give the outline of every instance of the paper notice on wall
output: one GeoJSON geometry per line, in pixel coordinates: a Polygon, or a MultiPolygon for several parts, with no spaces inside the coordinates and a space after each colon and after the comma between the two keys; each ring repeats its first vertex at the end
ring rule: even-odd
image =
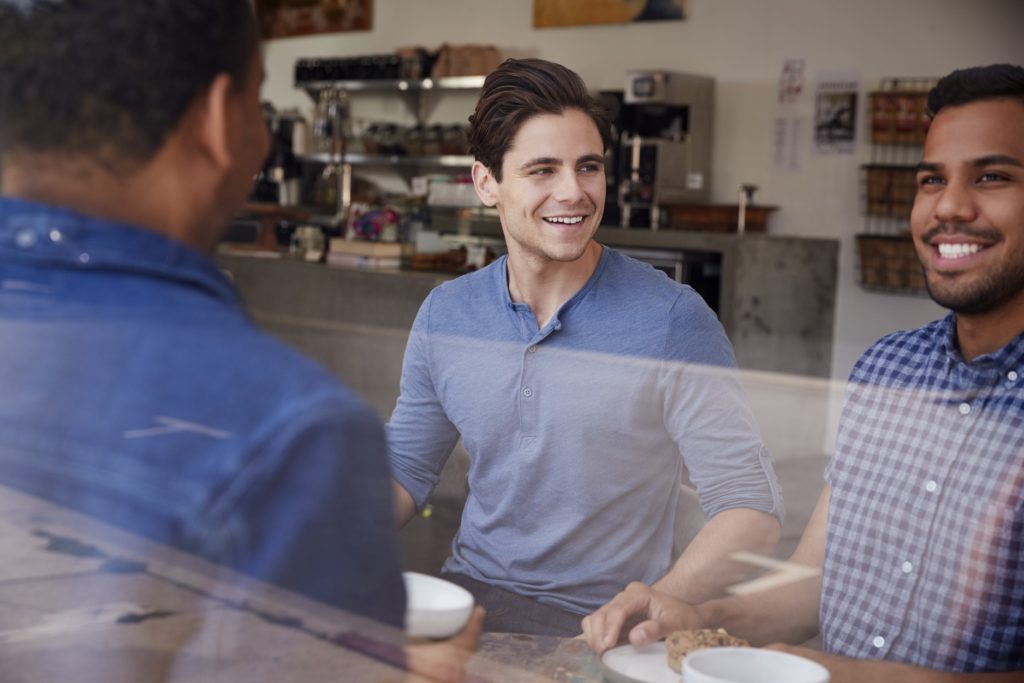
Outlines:
{"type": "Polygon", "coordinates": [[[805,60],[798,58],[784,60],[780,71],[777,98],[778,108],[776,117],[773,121],[772,140],[772,160],[774,168],[778,171],[786,173],[801,173],[802,157],[806,155],[806,147],[807,113],[805,91],[805,60]]]}
{"type": "Polygon", "coordinates": [[[844,70],[840,71],[825,72],[818,74],[815,92],[814,133],[814,148],[818,154],[854,154],[856,140],[858,100],[860,76],[856,73],[844,70]]]}
{"type": "Polygon", "coordinates": [[[783,106],[796,104],[804,90],[805,82],[804,76],[805,70],[805,61],[801,59],[789,59],[784,62],[781,72],[778,89],[778,103],[783,106]]]}
{"type": "Polygon", "coordinates": [[[774,122],[773,141],[773,166],[780,171],[790,173],[801,173],[801,159],[804,154],[802,142],[805,138],[806,118],[795,115],[784,115],[776,118],[774,122]]]}

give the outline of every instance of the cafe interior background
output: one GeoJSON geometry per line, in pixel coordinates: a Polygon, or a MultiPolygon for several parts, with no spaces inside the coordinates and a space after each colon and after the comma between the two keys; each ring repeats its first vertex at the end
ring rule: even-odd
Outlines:
{"type": "MultiPolygon", "coordinates": [[[[432,286],[502,251],[494,212],[450,206],[475,203],[465,177],[469,162],[457,139],[477,96],[480,79],[446,80],[435,77],[474,75],[504,57],[541,57],[577,70],[593,92],[637,94],[645,113],[621,124],[644,136],[680,137],[689,150],[655,174],[660,193],[657,230],[650,227],[651,212],[633,211],[632,226],[624,228],[618,187],[612,182],[600,241],[644,258],[709,297],[730,336],[767,445],[778,463],[789,515],[778,555],[791,551],[815,501],[832,447],[844,381],[858,356],[882,334],[923,324],[945,313],[926,297],[906,232],[914,175],[903,168],[920,160],[923,94],[934,80],[955,68],[1001,62],[1023,63],[1024,4],[1016,0],[775,0],[676,0],[684,19],[585,25],[594,7],[637,6],[644,3],[557,0],[352,0],[348,2],[256,3],[273,30],[306,33],[266,40],[263,98],[272,108],[280,149],[267,162],[254,203],[235,225],[219,259],[235,278],[257,323],[323,362],[387,418],[397,394],[404,345],[415,311],[432,286]],[[639,130],[640,120],[666,102],[686,110],[682,131],[639,130]],[[290,26],[267,9],[296,6],[306,19],[290,26]],[[640,90],[665,76],[686,87],[645,93],[640,90]],[[310,18],[336,22],[318,34],[310,18]],[[396,239],[416,244],[411,248],[385,244],[396,239]]],[[[419,518],[402,533],[412,569],[437,571],[447,552],[464,496],[466,455],[459,447],[434,495],[434,519],[419,518]]]]}
{"type": "MultiPolygon", "coordinates": [[[[649,211],[624,229],[618,185],[609,186],[609,215],[597,238],[693,284],[717,311],[737,352],[741,376],[780,478],[788,514],[776,556],[791,553],[821,489],[846,378],[858,356],[881,335],[920,325],[945,314],[925,296],[904,231],[912,193],[901,167],[920,160],[921,94],[933,80],[956,68],[1001,62],[1024,63],[1022,0],[671,0],[684,10],[684,19],[585,25],[594,12],[583,10],[566,26],[534,26],[538,7],[641,6],[635,0],[256,0],[257,7],[303,7],[354,30],[313,32],[299,21],[299,35],[266,40],[263,97],[278,140],[250,200],[218,250],[217,259],[237,284],[256,323],[317,359],[371,404],[385,420],[394,406],[409,327],[429,289],[502,249],[494,214],[474,206],[464,176],[469,167],[453,124],[465,125],[483,78],[473,69],[505,57],[540,57],[570,66],[594,92],[645,95],[655,101],[633,105],[655,119],[662,95],[688,112],[683,127],[661,133],[660,150],[705,149],[705,155],[683,152],[681,165],[656,174],[664,192],[656,230],[649,211]],[[417,54],[438,59],[456,80],[425,79],[417,54]],[[383,82],[367,87],[398,51],[407,56],[383,82]],[[650,91],[667,77],[685,88],[650,91]],[[323,79],[325,67],[356,70],[323,79]]],[[[465,495],[467,456],[460,446],[449,461],[429,509],[401,532],[407,569],[435,574],[448,554],[465,495]]],[[[693,495],[681,497],[677,549],[697,532],[704,515],[693,495]]]]}

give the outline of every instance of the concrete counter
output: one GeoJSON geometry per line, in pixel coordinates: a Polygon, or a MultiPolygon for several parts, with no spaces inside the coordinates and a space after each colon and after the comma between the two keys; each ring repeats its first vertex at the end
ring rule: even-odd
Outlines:
{"type": "MultiPolygon", "coordinates": [[[[830,375],[839,241],[785,237],[601,228],[596,238],[608,246],[663,250],[677,252],[697,251],[721,254],[720,318],[733,344],[741,368],[824,378],[830,375]]],[[[409,272],[394,273],[351,271],[287,260],[270,260],[222,256],[222,264],[231,272],[254,315],[276,328],[283,324],[324,329],[384,329],[406,334],[426,293],[449,276],[409,272]]],[[[474,226],[473,235],[500,236],[500,227],[474,226]]]]}

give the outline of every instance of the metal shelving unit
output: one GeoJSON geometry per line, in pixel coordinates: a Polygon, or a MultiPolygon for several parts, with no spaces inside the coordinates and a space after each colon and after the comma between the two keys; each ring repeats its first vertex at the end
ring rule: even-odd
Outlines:
{"type": "Polygon", "coordinates": [[[485,76],[463,76],[434,79],[357,80],[319,81],[296,82],[296,86],[306,91],[312,99],[316,100],[320,91],[329,88],[351,92],[414,92],[439,91],[477,90],[483,86],[485,76]]]}
{"type": "MultiPolygon", "coordinates": [[[[401,96],[418,123],[423,123],[428,118],[424,112],[425,94],[432,93],[468,92],[481,89],[486,76],[460,76],[435,79],[405,79],[383,80],[377,79],[296,81],[295,86],[305,91],[316,103],[325,90],[336,90],[346,102],[349,95],[363,93],[397,94],[401,96]]],[[[339,139],[334,153],[312,153],[297,156],[300,161],[337,167],[337,175],[339,182],[336,221],[343,221],[351,201],[352,168],[356,167],[386,169],[405,171],[421,169],[467,169],[472,166],[474,158],[467,155],[384,155],[347,152],[347,140],[339,139]]]]}
{"type": "Polygon", "coordinates": [[[299,160],[326,164],[331,163],[347,163],[353,166],[382,167],[436,168],[468,168],[473,165],[474,158],[469,155],[438,155],[434,156],[414,155],[373,155],[358,153],[337,154],[319,153],[298,155],[299,160]]]}

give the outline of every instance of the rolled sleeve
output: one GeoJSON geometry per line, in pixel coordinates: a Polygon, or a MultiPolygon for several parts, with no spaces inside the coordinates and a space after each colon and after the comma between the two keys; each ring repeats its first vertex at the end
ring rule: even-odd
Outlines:
{"type": "Polygon", "coordinates": [[[731,346],[721,326],[708,308],[691,304],[685,314],[675,316],[681,321],[670,341],[676,348],[663,374],[665,423],[679,449],[705,512],[709,517],[728,509],[747,508],[772,514],[782,523],[784,519],[784,504],[771,457],[764,446],[754,417],[739,379],[731,346]]]}
{"type": "Polygon", "coordinates": [[[386,428],[388,454],[392,476],[412,497],[418,510],[423,508],[439,479],[442,470],[458,439],[458,431],[448,418],[435,387],[431,372],[431,357],[430,310],[433,293],[422,304],[411,330],[404,357],[399,399],[386,428]]]}

